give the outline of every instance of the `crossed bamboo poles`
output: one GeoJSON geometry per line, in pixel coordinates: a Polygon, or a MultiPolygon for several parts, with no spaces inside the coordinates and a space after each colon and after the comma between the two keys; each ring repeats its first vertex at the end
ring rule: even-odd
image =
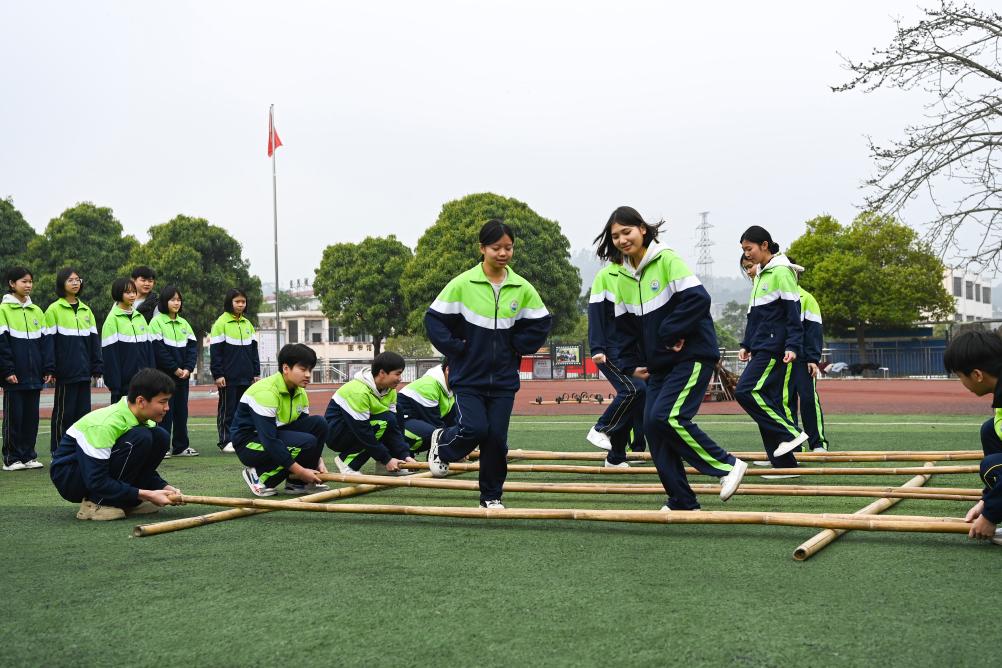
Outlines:
{"type": "MultiPolygon", "coordinates": [[[[843,467],[749,470],[746,476],[791,473],[810,475],[915,475],[902,486],[741,485],[738,494],[780,496],[844,496],[877,497],[877,501],[852,514],[768,513],[716,511],[652,511],[553,509],[494,509],[366,504],[336,505],[323,502],[393,487],[411,487],[473,491],[478,487],[475,481],[431,479],[427,471],[403,477],[332,474],[321,475],[326,480],[350,484],[346,487],[305,496],[289,501],[182,495],[179,502],[230,507],[227,511],[135,527],[133,536],[150,536],[276,510],[410,515],[489,519],[550,519],[678,524],[762,524],[824,528],[822,532],[797,548],[793,558],[807,559],[848,530],[968,533],[970,525],[958,518],[915,516],[874,516],[905,498],[950,501],[972,501],[980,498],[980,490],[948,487],[923,488],[932,474],[976,473],[978,466],[935,466],[935,461],[975,460],[982,454],[973,451],[888,452],[874,451],[798,454],[801,460],[824,462],[925,461],[923,467],[843,467]]],[[[660,484],[540,483],[511,481],[505,483],[504,492],[599,494],[665,494],[660,484]]],[[[655,474],[654,467],[633,467],[626,469],[585,466],[509,464],[509,472],[613,474],[655,474]]],[[[605,457],[604,453],[579,453],[513,450],[508,458],[544,460],[594,460],[605,457]]],[[[450,464],[451,473],[478,470],[478,464],[450,464]]],[[[716,492],[720,487],[712,484],[694,484],[695,492],[716,492]]],[[[735,453],[745,459],[765,458],[761,453],[735,453]]],[[[637,461],[650,457],[645,453],[631,453],[637,461]]],[[[416,464],[409,469],[427,469],[427,464],[416,464]]]]}

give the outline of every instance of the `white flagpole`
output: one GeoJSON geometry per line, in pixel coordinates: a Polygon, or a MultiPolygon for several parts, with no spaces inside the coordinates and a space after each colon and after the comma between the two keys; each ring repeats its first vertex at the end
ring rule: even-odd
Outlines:
{"type": "Polygon", "coordinates": [[[279,294],[280,290],[279,273],[278,230],[277,203],[277,183],[276,168],[277,148],[274,144],[275,133],[273,103],[269,111],[269,140],[272,144],[273,190],[274,237],[275,290],[275,317],[276,365],[278,353],[281,347],[280,324],[279,294]]]}

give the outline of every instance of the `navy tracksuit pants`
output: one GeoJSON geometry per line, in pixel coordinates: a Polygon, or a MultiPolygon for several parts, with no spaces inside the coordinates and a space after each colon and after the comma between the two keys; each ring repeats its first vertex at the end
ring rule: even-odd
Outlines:
{"type": "Polygon", "coordinates": [[[686,462],[697,468],[700,473],[721,478],[731,471],[736,460],[732,455],[718,445],[693,422],[703,399],[715,366],[713,362],[692,360],[678,364],[663,373],[652,374],[648,380],[645,413],[645,433],[659,477],[668,495],[668,506],[674,510],[688,510],[700,508],[696,496],[688,482],[684,467],[686,462]]]}
{"type": "MultiPolygon", "coordinates": [[[[117,439],[111,450],[108,473],[110,477],[140,489],[161,489],[164,483],[157,473],[157,469],[166,454],[169,445],[169,437],[166,431],[159,427],[150,428],[142,424],[129,430],[117,439]]],[[[80,502],[86,498],[97,504],[125,508],[134,507],[136,502],[124,496],[104,497],[96,498],[89,493],[79,467],[74,464],[55,467],[50,470],[50,476],[60,495],[70,502],[80,502]]],[[[68,435],[64,437],[75,444],[68,435]]]]}
{"type": "Polygon", "coordinates": [[[803,449],[807,450],[822,447],[828,448],[828,442],[825,434],[823,413],[816,385],[816,379],[811,376],[806,362],[795,361],[787,366],[787,380],[784,392],[784,403],[787,419],[795,425],[801,426],[809,438],[803,449]],[[798,409],[800,414],[800,421],[798,421],[798,409]]]}
{"type": "Polygon", "coordinates": [[[458,390],[456,394],[457,423],[443,431],[439,439],[439,456],[443,462],[455,462],[468,455],[479,446],[480,452],[479,484],[481,501],[501,500],[507,472],[507,434],[514,401],[514,396],[484,396],[458,390]]]}
{"type": "Polygon", "coordinates": [[[182,452],[190,446],[190,442],[188,430],[188,405],[190,385],[188,379],[182,380],[174,376],[175,386],[174,392],[170,399],[168,412],[162,420],[161,425],[171,436],[171,453],[176,454],[182,452]]]}
{"type": "Polygon", "coordinates": [[[416,419],[409,419],[404,422],[404,437],[410,448],[412,454],[420,453],[429,449],[431,436],[434,431],[439,428],[432,424],[422,420],[416,419]]]}
{"type": "Polygon", "coordinates": [[[50,423],[50,452],[54,453],[59,442],[69,427],[91,411],[91,385],[89,380],[72,383],[56,383],[53,407],[50,423]]]}
{"type": "Polygon", "coordinates": [[[765,352],[754,352],[738,382],[735,393],[737,401],[758,425],[766,453],[774,468],[791,468],[797,466],[796,458],[792,452],[780,457],[775,457],[774,452],[780,443],[791,440],[801,434],[800,429],[787,418],[782,399],[786,378],[786,366],[780,358],[765,352]]]}
{"type": "Polygon", "coordinates": [[[629,445],[636,452],[643,452],[646,448],[643,426],[646,384],[643,380],[633,377],[631,373],[627,373],[611,363],[607,362],[597,365],[616,391],[616,395],[595,424],[595,430],[608,435],[613,447],[607,458],[610,463],[616,464],[626,460],[626,449],[629,445]]]}
{"type": "Polygon", "coordinates": [[[3,465],[8,466],[15,462],[28,462],[37,458],[35,445],[38,433],[40,390],[12,390],[8,386],[3,392],[2,454],[3,465]]]}
{"type": "Polygon", "coordinates": [[[1002,440],[996,432],[993,419],[988,419],[981,427],[981,441],[985,456],[981,462],[980,469],[981,478],[984,484],[983,499],[985,503],[983,513],[988,520],[999,524],[1002,519],[1002,440]]]}
{"type": "MultiPolygon", "coordinates": [[[[278,427],[277,431],[278,437],[286,447],[294,461],[307,468],[316,469],[326,440],[328,428],[326,420],[321,416],[303,416],[288,424],[278,427]]],[[[235,448],[239,459],[245,466],[254,467],[261,483],[268,487],[275,487],[289,476],[289,470],[272,458],[261,444],[253,441],[235,448]]]]}
{"type": "Polygon", "coordinates": [[[238,403],[249,386],[233,384],[228,382],[226,386],[218,390],[217,416],[217,446],[222,449],[231,440],[230,428],[238,403]]]}

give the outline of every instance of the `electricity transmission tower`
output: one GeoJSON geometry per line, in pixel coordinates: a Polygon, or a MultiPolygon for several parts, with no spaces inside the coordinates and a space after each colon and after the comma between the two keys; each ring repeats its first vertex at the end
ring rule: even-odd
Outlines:
{"type": "Polygon", "coordinates": [[[700,212],[701,222],[696,229],[698,235],[696,245],[698,255],[697,264],[697,272],[700,279],[708,291],[713,287],[713,260],[711,252],[711,248],[714,244],[709,235],[709,230],[713,227],[708,221],[708,211],[700,212]]]}

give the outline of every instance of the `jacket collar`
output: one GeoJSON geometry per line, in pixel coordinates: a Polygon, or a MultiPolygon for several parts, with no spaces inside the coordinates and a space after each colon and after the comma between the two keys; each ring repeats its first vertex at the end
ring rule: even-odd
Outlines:
{"type": "Polygon", "coordinates": [[[386,396],[391,390],[391,388],[381,392],[377,387],[374,381],[371,370],[367,368],[360,371],[355,374],[354,378],[365,384],[376,396],[381,398],[386,396]]]}
{"type": "MultiPolygon", "coordinates": [[[[72,305],[63,297],[60,297],[53,303],[64,308],[72,309],[72,305]]],[[[83,301],[78,298],[77,305],[78,310],[83,309],[90,310],[83,301]]]]}
{"type": "Polygon", "coordinates": [[[23,303],[18,300],[13,294],[8,293],[3,296],[2,303],[5,304],[12,304],[18,307],[25,308],[32,306],[32,302],[30,296],[26,297],[26,301],[23,303]]]}
{"type": "Polygon", "coordinates": [[[628,258],[624,256],[622,265],[635,279],[639,279],[644,269],[656,259],[659,254],[670,249],[655,240],[650,243],[639,265],[634,269],[628,258]]]}
{"type": "Polygon", "coordinates": [[[131,318],[139,312],[134,308],[130,311],[126,311],[121,308],[118,303],[115,303],[112,308],[112,315],[119,316],[123,316],[131,318]]]}
{"type": "MultiPolygon", "coordinates": [[[[486,283],[490,283],[489,279],[486,275],[483,269],[483,264],[481,262],[471,270],[473,274],[471,278],[472,282],[486,283]]],[[[517,274],[511,267],[507,267],[507,275],[504,281],[504,285],[523,285],[524,279],[517,274]]]]}
{"type": "Polygon", "coordinates": [[[424,375],[435,379],[449,397],[452,397],[452,393],[447,384],[441,365],[436,365],[427,371],[424,375]]]}
{"type": "Polygon", "coordinates": [[[782,252],[774,255],[772,259],[765,265],[759,273],[759,275],[774,267],[784,266],[789,268],[799,275],[799,272],[804,271],[804,267],[791,263],[787,257],[782,252]]]}

